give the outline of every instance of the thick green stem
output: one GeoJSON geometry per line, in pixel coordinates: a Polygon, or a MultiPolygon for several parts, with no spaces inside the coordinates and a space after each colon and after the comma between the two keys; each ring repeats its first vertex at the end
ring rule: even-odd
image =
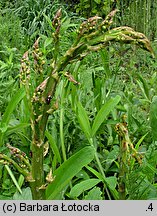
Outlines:
{"type": "Polygon", "coordinates": [[[41,189],[44,184],[44,177],[43,160],[43,143],[41,146],[36,144],[37,140],[34,140],[32,144],[32,176],[33,180],[30,184],[32,192],[33,199],[36,200],[41,200],[45,199],[45,191],[42,189],[41,189]]]}
{"type": "Polygon", "coordinates": [[[58,82],[58,78],[56,75],[52,74],[52,75],[48,80],[46,84],[45,90],[43,94],[43,102],[42,106],[39,107],[35,102],[34,107],[35,112],[36,110],[36,118],[32,123],[33,136],[32,139],[32,177],[33,181],[30,183],[31,187],[33,199],[38,200],[36,199],[41,200],[45,199],[45,195],[44,184],[45,184],[44,175],[43,163],[44,157],[44,141],[45,133],[48,117],[49,115],[47,111],[50,109],[51,103],[46,99],[50,96],[53,97],[55,93],[56,87],[58,82]]]}
{"type": "Polygon", "coordinates": [[[32,151],[32,171],[31,169],[32,179],[33,179],[31,183],[30,184],[32,192],[33,199],[38,200],[42,200],[45,198],[44,193],[45,195],[45,191],[42,189],[41,188],[43,184],[44,186],[44,171],[43,167],[44,151],[44,133],[42,130],[41,132],[40,123],[35,120],[33,123],[32,127],[33,131],[32,140],[32,147],[31,145],[32,151]]]}

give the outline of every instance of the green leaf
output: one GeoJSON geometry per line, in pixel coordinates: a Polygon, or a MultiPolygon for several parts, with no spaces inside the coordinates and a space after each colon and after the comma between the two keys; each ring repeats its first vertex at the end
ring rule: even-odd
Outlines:
{"type": "Polygon", "coordinates": [[[138,80],[136,80],[136,81],[140,88],[146,100],[149,101],[148,95],[147,95],[142,82],[138,80]]]}
{"type": "Polygon", "coordinates": [[[152,100],[152,102],[150,106],[150,123],[152,134],[154,141],[157,141],[157,96],[154,96],[152,100]]]}
{"type": "Polygon", "coordinates": [[[52,21],[44,12],[43,15],[45,18],[47,22],[52,29],[52,30],[56,30],[55,29],[52,25],[52,21]]]}
{"type": "Polygon", "coordinates": [[[21,188],[20,187],[13,173],[10,169],[8,165],[5,165],[5,167],[9,174],[16,187],[21,194],[22,194],[21,188]]]}
{"type": "Polygon", "coordinates": [[[13,197],[13,200],[32,200],[32,195],[31,190],[28,186],[27,188],[22,189],[22,194],[21,194],[18,192],[15,193],[13,197]]]}
{"type": "Polygon", "coordinates": [[[116,188],[117,184],[117,178],[114,176],[110,176],[112,177],[108,177],[104,180],[107,182],[108,186],[111,190],[114,190],[116,188]]]}
{"type": "Polygon", "coordinates": [[[102,179],[104,179],[102,175],[94,169],[92,167],[86,166],[87,169],[91,172],[99,179],[102,181],[104,180],[102,179]]]}
{"type": "Polygon", "coordinates": [[[148,131],[146,134],[142,136],[135,146],[135,149],[138,150],[141,143],[142,143],[144,139],[148,134],[148,131]]]}
{"type": "Polygon", "coordinates": [[[101,197],[102,193],[100,189],[101,188],[95,187],[93,188],[93,189],[89,191],[87,195],[85,196],[85,200],[102,200],[102,195],[101,197]]]}
{"type": "Polygon", "coordinates": [[[25,180],[24,176],[21,174],[20,175],[18,180],[18,184],[20,188],[21,188],[25,180]]]}
{"type": "Polygon", "coordinates": [[[77,105],[78,107],[78,115],[77,113],[78,120],[83,131],[88,139],[92,138],[91,137],[91,127],[89,122],[89,118],[88,118],[86,110],[85,110],[80,102],[79,101],[77,105]]]}
{"type": "Polygon", "coordinates": [[[75,198],[79,196],[79,195],[85,191],[90,189],[96,185],[102,180],[99,179],[90,179],[82,181],[81,182],[77,184],[72,188],[70,192],[70,196],[71,198],[75,198]]]}
{"type": "Polygon", "coordinates": [[[142,75],[137,73],[137,75],[139,79],[140,80],[136,80],[142,91],[146,99],[150,100],[149,97],[150,99],[149,87],[146,79],[143,78],[142,75]]]}
{"type": "Polygon", "coordinates": [[[6,135],[7,136],[13,133],[15,133],[22,130],[24,128],[30,126],[30,124],[26,123],[21,123],[19,124],[14,126],[10,126],[7,128],[6,135]]]}
{"type": "Polygon", "coordinates": [[[98,4],[102,3],[101,2],[101,0],[94,0],[94,2],[96,2],[98,4]]]}
{"type": "Polygon", "coordinates": [[[12,114],[18,103],[22,100],[25,95],[25,91],[24,88],[21,88],[21,90],[20,88],[11,100],[8,105],[4,114],[2,118],[1,124],[5,124],[8,125],[10,118],[12,114]]]}
{"type": "Polygon", "coordinates": [[[50,144],[51,148],[59,163],[61,163],[61,157],[57,146],[55,141],[52,136],[48,131],[45,131],[45,135],[47,138],[50,144]]]}
{"type": "Polygon", "coordinates": [[[104,50],[100,50],[100,53],[103,65],[104,68],[103,68],[108,78],[109,76],[110,78],[111,73],[110,69],[109,56],[109,51],[108,53],[107,49],[102,49],[104,50]]]}
{"type": "Polygon", "coordinates": [[[53,40],[52,38],[46,38],[45,42],[44,43],[44,48],[45,48],[51,44],[53,40]]]}
{"type": "MultiPolygon", "coordinates": [[[[115,184],[116,180],[117,179],[110,179],[110,177],[105,177],[105,179],[102,175],[92,168],[88,166],[85,167],[91,172],[98,178],[105,183],[107,187],[111,190],[112,196],[113,194],[114,199],[118,199],[118,191],[117,193],[116,189],[114,189],[115,184]]],[[[112,177],[115,178],[117,177],[112,177]]]]}
{"type": "Polygon", "coordinates": [[[65,34],[65,33],[67,30],[69,28],[74,27],[72,28],[77,27],[77,24],[72,22],[71,24],[71,18],[68,18],[66,17],[62,19],[62,23],[60,31],[61,31],[61,34],[65,34]]]}
{"type": "Polygon", "coordinates": [[[0,130],[3,135],[6,131],[7,131],[8,127],[6,124],[1,122],[0,126],[0,130]]]}
{"type": "Polygon", "coordinates": [[[115,107],[119,102],[121,99],[122,98],[118,95],[114,98],[112,98],[104,104],[100,110],[97,114],[95,118],[94,122],[92,126],[92,137],[94,136],[102,123],[103,123],[107,116],[115,107]]]}
{"type": "Polygon", "coordinates": [[[70,181],[81,169],[92,161],[94,157],[94,153],[95,151],[93,147],[87,146],[76,153],[72,156],[66,161],[57,169],[54,172],[54,181],[47,187],[46,192],[46,198],[49,199],[56,199],[57,196],[63,191],[66,186],[70,181]]]}
{"type": "Polygon", "coordinates": [[[149,163],[146,162],[145,165],[145,169],[147,173],[147,176],[149,172],[149,175],[152,171],[154,174],[157,174],[157,170],[156,167],[154,167],[149,163]]]}
{"type": "Polygon", "coordinates": [[[86,180],[90,178],[86,171],[82,170],[79,170],[81,171],[76,174],[76,176],[77,178],[86,180]]]}
{"type": "Polygon", "coordinates": [[[107,154],[105,162],[105,171],[109,171],[108,170],[113,162],[116,161],[119,155],[119,146],[115,145],[114,144],[113,148],[114,149],[107,153],[107,154]]]}
{"type": "Polygon", "coordinates": [[[5,195],[0,195],[0,200],[12,200],[12,197],[4,196],[5,195]]]}

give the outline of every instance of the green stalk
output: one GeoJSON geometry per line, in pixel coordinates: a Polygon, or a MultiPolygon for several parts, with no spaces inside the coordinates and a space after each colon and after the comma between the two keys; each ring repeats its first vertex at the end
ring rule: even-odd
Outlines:
{"type": "MultiPolygon", "coordinates": [[[[103,168],[100,161],[96,150],[94,156],[95,154],[95,158],[98,165],[100,171],[104,179],[104,182],[106,177],[104,172],[103,169],[103,168]]],[[[108,188],[105,188],[107,195],[109,199],[110,201],[111,199],[111,198],[108,188]]]]}
{"type": "Polygon", "coordinates": [[[35,142],[33,143],[32,144],[32,155],[33,153],[32,160],[32,174],[33,182],[30,183],[32,194],[34,200],[41,200],[45,199],[45,191],[42,189],[41,188],[44,184],[44,178],[43,161],[43,153],[44,153],[43,149],[43,145],[39,147],[35,142]]]}
{"type": "Polygon", "coordinates": [[[13,160],[6,155],[2,154],[0,154],[0,163],[2,164],[6,164],[6,162],[13,165],[18,171],[20,173],[24,176],[27,177],[29,176],[29,172],[22,168],[13,160]]]}
{"type": "MultiPolygon", "coordinates": [[[[96,150],[96,146],[94,146],[94,141],[92,137],[89,141],[91,146],[93,146],[95,150],[94,157],[95,155],[95,159],[98,165],[100,173],[102,174],[105,184],[107,185],[106,180],[105,182],[106,177],[102,166],[100,161],[96,150]]],[[[105,189],[108,197],[109,199],[110,201],[111,199],[111,198],[108,188],[106,187],[105,189]]]]}
{"type": "Polygon", "coordinates": [[[58,80],[52,73],[52,75],[48,80],[46,86],[45,91],[43,95],[43,99],[46,103],[43,103],[42,107],[38,107],[38,104],[34,103],[34,110],[36,110],[37,118],[33,123],[32,127],[33,131],[32,146],[32,177],[34,181],[34,182],[31,183],[31,187],[33,199],[37,200],[35,199],[41,200],[45,199],[45,191],[46,190],[42,189],[45,183],[44,176],[43,159],[44,161],[44,141],[45,133],[48,117],[49,115],[47,111],[50,109],[50,104],[47,104],[46,100],[49,95],[54,96],[58,80]],[[42,115],[40,109],[42,109],[42,115]],[[41,115],[41,120],[40,118],[41,115]]]}
{"type": "Polygon", "coordinates": [[[64,130],[63,132],[64,128],[63,126],[64,118],[64,103],[65,93],[64,82],[62,82],[60,93],[61,95],[60,94],[61,99],[60,106],[60,136],[61,146],[63,158],[63,159],[65,162],[67,158],[66,157],[66,151],[64,141],[64,130]]]}
{"type": "Polygon", "coordinates": [[[64,142],[64,136],[63,127],[63,123],[64,109],[65,108],[61,107],[60,114],[60,135],[61,145],[63,157],[63,160],[66,161],[66,152],[64,142]]]}

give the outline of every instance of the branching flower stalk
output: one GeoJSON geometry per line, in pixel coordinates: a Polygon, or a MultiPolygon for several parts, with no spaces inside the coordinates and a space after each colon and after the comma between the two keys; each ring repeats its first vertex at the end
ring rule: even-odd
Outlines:
{"type": "MultiPolygon", "coordinates": [[[[59,56],[60,42],[59,43],[61,23],[61,9],[59,9],[52,22],[53,34],[52,33],[54,47],[53,56],[48,72],[45,76],[44,67],[46,59],[40,51],[40,45],[39,47],[40,38],[38,38],[34,44],[32,51],[27,51],[24,55],[21,64],[21,74],[20,72],[21,85],[25,87],[30,113],[30,118],[32,134],[32,142],[31,146],[32,154],[31,164],[29,167],[27,179],[30,183],[33,199],[45,199],[45,181],[43,165],[44,155],[44,145],[45,131],[49,115],[56,109],[54,98],[56,88],[63,74],[66,76],[69,81],[77,83],[76,82],[71,74],[66,73],[66,67],[67,65],[81,60],[91,52],[100,50],[109,45],[109,42],[118,42],[135,44],[148,51],[153,55],[153,51],[149,41],[146,36],[133,30],[133,29],[126,26],[124,27],[112,28],[111,25],[117,10],[112,11],[104,21],[101,17],[95,16],[90,18],[86,21],[82,23],[77,31],[77,37],[73,44],[62,57],[59,56]],[[34,59],[33,66],[30,62],[32,57],[34,59]]],[[[8,162],[10,161],[1,154],[1,159],[8,162]]],[[[17,165],[12,163],[19,170],[20,174],[22,171],[17,165]]],[[[125,160],[126,155],[123,151],[123,160],[125,160]]]]}
{"type": "Polygon", "coordinates": [[[13,147],[9,144],[7,144],[7,146],[9,149],[11,154],[14,159],[12,159],[8,156],[4,154],[0,154],[0,163],[4,165],[6,164],[11,165],[13,165],[26,179],[26,180],[30,182],[32,180],[31,177],[30,173],[31,169],[31,166],[28,158],[25,153],[20,150],[17,148],[13,147]]]}

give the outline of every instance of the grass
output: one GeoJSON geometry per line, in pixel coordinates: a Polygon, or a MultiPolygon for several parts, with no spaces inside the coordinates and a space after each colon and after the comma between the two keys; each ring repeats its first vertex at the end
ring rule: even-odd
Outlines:
{"type": "MultiPolygon", "coordinates": [[[[44,154],[43,163],[44,184],[43,188],[46,192],[46,199],[129,199],[157,199],[156,181],[157,149],[156,143],[157,139],[156,130],[156,97],[157,93],[156,84],[156,61],[147,53],[131,45],[122,45],[115,42],[100,51],[91,53],[82,60],[69,64],[65,68],[66,75],[61,71],[59,84],[52,99],[53,107],[50,107],[49,112],[53,111],[48,120],[45,133],[43,150],[44,154]],[[127,144],[127,149],[123,144],[127,144]]],[[[37,82],[41,83],[40,79],[44,79],[52,71],[49,67],[52,63],[51,59],[64,58],[65,51],[70,48],[76,37],[75,31],[83,19],[67,12],[62,5],[63,14],[60,37],[60,50],[51,38],[53,28],[51,20],[58,7],[58,2],[52,6],[49,2],[41,7],[39,1],[32,5],[27,1],[20,7],[14,4],[9,10],[17,12],[18,19],[9,18],[6,12],[2,18],[0,30],[2,39],[6,42],[0,45],[0,52],[2,53],[0,69],[1,73],[0,81],[3,91],[0,101],[1,107],[0,142],[0,188],[1,194],[0,199],[33,199],[28,182],[32,179],[27,175],[31,169],[32,155],[32,137],[30,117],[31,115],[27,87],[26,92],[22,89],[19,76],[20,64],[20,59],[25,50],[32,46],[32,42],[39,34],[42,39],[39,43],[42,56],[38,63],[46,61],[43,67],[43,72],[41,76],[39,67],[34,67],[33,55],[30,59],[31,74],[35,74],[29,79],[33,86],[29,89],[31,98],[37,82]],[[4,37],[3,31],[10,36],[14,36],[11,41],[4,37]],[[14,22],[18,30],[15,35],[14,28],[9,26],[14,22]],[[27,6],[27,11],[23,12],[25,6],[27,6]],[[7,142],[13,147],[8,148],[7,142]],[[33,13],[35,7],[37,14],[33,13]],[[6,33],[9,28],[11,33],[6,33]],[[41,9],[42,13],[38,14],[41,9]]],[[[154,46],[155,54],[157,48],[154,46]]]]}

